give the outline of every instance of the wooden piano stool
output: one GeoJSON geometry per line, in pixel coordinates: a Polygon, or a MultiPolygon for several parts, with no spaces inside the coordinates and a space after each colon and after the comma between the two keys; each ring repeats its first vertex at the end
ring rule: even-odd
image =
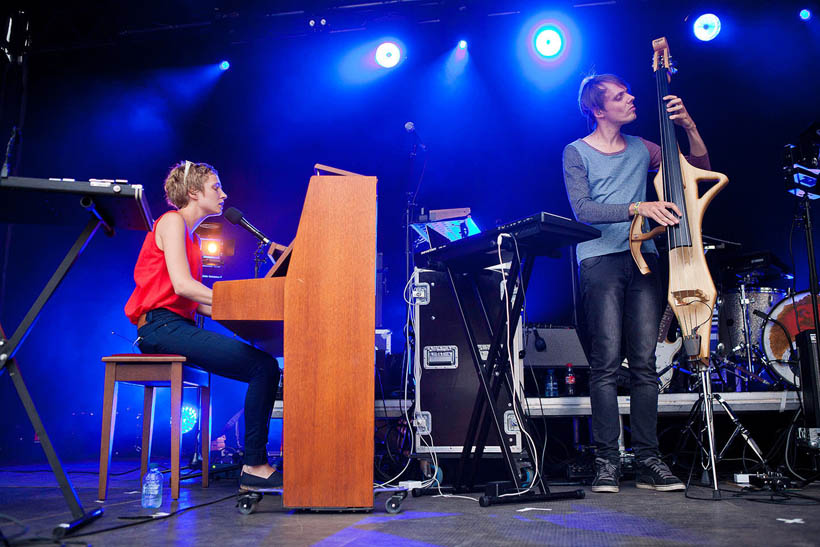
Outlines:
{"type": "Polygon", "coordinates": [[[180,355],[164,354],[118,354],[101,358],[105,365],[104,395],[100,452],[100,466],[98,500],[106,500],[108,479],[116,416],[118,383],[141,385],[144,389],[142,440],[140,481],[148,470],[152,441],[155,397],[155,387],[171,387],[171,500],[179,499],[182,388],[195,387],[199,390],[202,462],[202,487],[208,487],[210,439],[210,374],[194,367],[185,365],[186,358],[180,355]]]}

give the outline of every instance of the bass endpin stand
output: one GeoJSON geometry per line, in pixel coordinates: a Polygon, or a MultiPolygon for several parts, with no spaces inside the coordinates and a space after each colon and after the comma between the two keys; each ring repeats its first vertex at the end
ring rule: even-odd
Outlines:
{"type": "MultiPolygon", "coordinates": [[[[712,495],[712,500],[720,500],[721,496],[717,480],[713,406],[712,402],[713,398],[711,380],[711,369],[709,360],[704,361],[699,359],[701,340],[701,336],[693,332],[690,336],[684,336],[683,343],[684,349],[689,360],[696,368],[700,376],[701,390],[700,396],[693,406],[687,426],[694,436],[697,444],[703,449],[699,434],[695,434],[691,427],[694,423],[695,419],[699,415],[698,410],[699,405],[703,412],[702,418],[706,426],[708,441],[708,454],[709,462],[708,466],[711,470],[711,481],[713,486],[712,495]]],[[[693,460],[692,466],[696,465],[693,460]]]]}
{"type": "Polygon", "coordinates": [[[711,364],[709,360],[702,360],[698,358],[700,347],[700,335],[694,334],[688,336],[684,336],[683,345],[689,359],[697,369],[700,376],[701,392],[699,397],[692,407],[687,423],[684,427],[684,431],[692,434],[696,443],[708,458],[708,465],[703,469],[702,483],[712,482],[712,500],[721,500],[717,476],[717,462],[722,460],[729,447],[739,434],[761,463],[767,476],[771,475],[772,471],[763,453],[748,431],[739,420],[730,406],[719,393],[712,393],[711,374],[711,364]],[[713,405],[715,402],[719,404],[735,426],[734,430],[720,452],[716,452],[713,405]],[[708,441],[708,450],[700,439],[704,427],[695,427],[699,420],[705,425],[708,441]]]}

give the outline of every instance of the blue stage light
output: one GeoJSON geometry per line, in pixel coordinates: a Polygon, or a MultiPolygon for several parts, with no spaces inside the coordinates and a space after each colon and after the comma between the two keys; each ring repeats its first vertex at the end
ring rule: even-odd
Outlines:
{"type": "Polygon", "coordinates": [[[708,41],[712,40],[720,33],[721,27],[720,19],[716,15],[709,13],[701,15],[697,18],[693,26],[694,35],[701,41],[708,41]]]}
{"type": "Polygon", "coordinates": [[[392,42],[385,42],[380,44],[376,50],[375,56],[375,60],[378,65],[384,68],[393,68],[401,61],[401,52],[399,46],[392,42]]]}
{"type": "Polygon", "coordinates": [[[466,49],[467,49],[467,45],[468,45],[466,40],[460,40],[458,43],[458,48],[463,50],[466,49]]]}
{"type": "Polygon", "coordinates": [[[229,61],[225,60],[226,61],[222,61],[219,65],[220,70],[225,71],[229,69],[230,68],[230,64],[229,61]]]}
{"type": "Polygon", "coordinates": [[[537,53],[543,57],[548,58],[552,58],[557,56],[562,52],[564,45],[564,41],[562,36],[558,29],[554,27],[547,27],[538,30],[535,36],[534,46],[537,53]]]}
{"type": "Polygon", "coordinates": [[[811,19],[812,15],[811,11],[808,9],[802,9],[799,13],[800,18],[805,21],[807,21],[811,19]]]}
{"type": "Polygon", "coordinates": [[[197,409],[190,405],[186,404],[181,407],[181,435],[190,432],[196,426],[198,414],[197,409]]]}

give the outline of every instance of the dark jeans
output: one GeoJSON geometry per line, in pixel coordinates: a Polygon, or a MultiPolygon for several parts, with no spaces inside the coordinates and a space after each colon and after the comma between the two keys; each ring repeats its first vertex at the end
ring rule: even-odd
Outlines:
{"type": "Polygon", "coordinates": [[[632,448],[638,460],[658,454],[657,424],[658,387],[656,369],[655,352],[661,313],[661,300],[659,280],[657,273],[657,256],[643,255],[653,273],[645,276],[640,273],[629,251],[584,259],[580,265],[581,290],[590,342],[590,387],[593,435],[599,456],[615,462],[619,461],[618,440],[620,431],[616,381],[623,354],[628,358],[631,381],[630,414],[632,448]],[[623,339],[625,343],[625,353],[621,347],[623,339]]]}
{"type": "Polygon", "coordinates": [[[276,360],[268,354],[236,339],[196,327],[194,322],[168,310],[160,308],[147,313],[147,323],[137,331],[140,338],[139,347],[143,353],[170,353],[184,355],[190,364],[217,375],[248,383],[244,409],[245,425],[244,464],[249,465],[260,465],[268,463],[266,448],[270,421],[279,379],[279,368],[276,360]]]}

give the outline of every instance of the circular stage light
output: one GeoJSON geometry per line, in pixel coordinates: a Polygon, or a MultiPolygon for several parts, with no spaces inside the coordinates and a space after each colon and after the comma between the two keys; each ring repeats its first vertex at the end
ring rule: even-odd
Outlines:
{"type": "Polygon", "coordinates": [[[543,57],[552,58],[560,54],[563,49],[563,38],[557,29],[552,27],[548,27],[537,31],[535,38],[535,49],[537,53],[543,57]]]}
{"type": "Polygon", "coordinates": [[[694,35],[701,41],[711,41],[720,33],[721,25],[720,19],[715,14],[707,13],[709,14],[704,14],[697,18],[693,26],[694,35]]]}
{"type": "Polygon", "coordinates": [[[467,47],[467,41],[465,40],[460,40],[458,43],[458,48],[462,50],[466,49],[467,47]]]}
{"type": "Polygon", "coordinates": [[[802,9],[799,13],[800,18],[805,21],[807,21],[811,19],[812,15],[810,10],[806,9],[802,9]]]}
{"type": "Polygon", "coordinates": [[[380,66],[386,68],[393,68],[398,64],[401,58],[401,52],[398,46],[392,42],[385,42],[380,44],[376,50],[375,57],[376,63],[380,66]]]}
{"type": "Polygon", "coordinates": [[[220,70],[225,71],[229,69],[230,67],[230,63],[226,60],[224,61],[222,61],[219,65],[220,70]]]}

